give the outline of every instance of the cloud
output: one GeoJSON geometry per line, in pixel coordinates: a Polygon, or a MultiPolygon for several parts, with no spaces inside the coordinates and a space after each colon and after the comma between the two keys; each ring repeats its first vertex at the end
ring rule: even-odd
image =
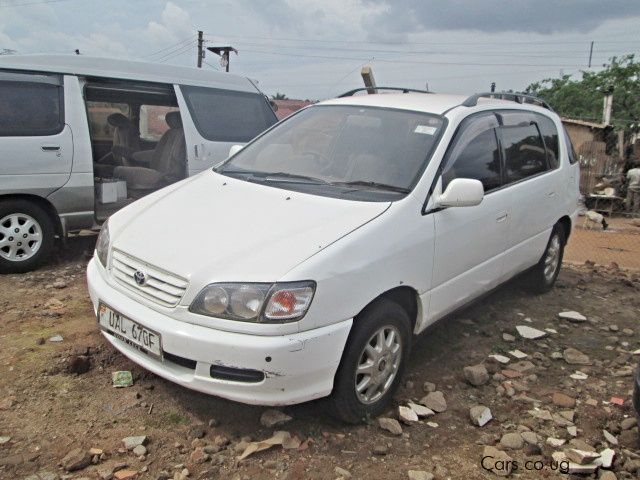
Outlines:
{"type": "Polygon", "coordinates": [[[392,37],[401,37],[408,33],[433,31],[460,30],[480,31],[488,33],[515,32],[522,32],[543,34],[577,32],[587,33],[609,20],[640,16],[640,2],[636,0],[492,0],[449,0],[445,2],[434,0],[363,0],[363,9],[372,4],[384,10],[366,18],[364,22],[371,38],[392,37]]]}
{"type": "Polygon", "coordinates": [[[145,36],[150,41],[160,45],[166,45],[167,43],[176,42],[191,34],[195,34],[195,28],[188,12],[172,2],[168,1],[161,14],[159,21],[152,20],[148,22],[145,32],[145,36]]]}

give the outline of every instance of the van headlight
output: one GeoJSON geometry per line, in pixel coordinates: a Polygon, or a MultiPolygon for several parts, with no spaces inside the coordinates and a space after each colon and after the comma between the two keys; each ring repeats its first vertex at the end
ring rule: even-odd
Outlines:
{"type": "Polygon", "coordinates": [[[108,220],[103,223],[96,244],[95,251],[96,249],[96,255],[101,264],[106,268],[107,264],[108,254],[110,242],[110,237],[109,233],[108,220]]]}
{"type": "Polygon", "coordinates": [[[206,286],[198,295],[190,306],[189,310],[194,313],[225,319],[266,323],[280,323],[296,321],[302,318],[306,313],[314,296],[316,284],[312,281],[286,282],[273,284],[265,283],[217,283],[206,286]]]}

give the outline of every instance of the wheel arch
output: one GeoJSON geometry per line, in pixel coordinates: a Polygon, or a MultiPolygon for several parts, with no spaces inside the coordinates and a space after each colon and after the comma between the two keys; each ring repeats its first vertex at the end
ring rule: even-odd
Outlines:
{"type": "Polygon", "coordinates": [[[53,204],[46,199],[37,195],[29,194],[7,194],[5,195],[0,195],[0,203],[12,200],[21,200],[30,202],[35,204],[42,208],[49,216],[54,226],[55,232],[58,237],[62,237],[64,233],[63,227],[59,216],[57,210],[53,204]]]}
{"type": "Polygon", "coordinates": [[[407,313],[411,321],[411,331],[414,332],[417,324],[419,314],[421,314],[422,308],[418,292],[413,287],[407,286],[399,286],[384,292],[376,297],[370,302],[355,316],[354,321],[355,321],[369,308],[379,301],[385,299],[392,301],[402,307],[407,313]]]}
{"type": "Polygon", "coordinates": [[[572,223],[570,217],[565,215],[558,220],[557,224],[561,225],[564,231],[565,235],[565,244],[566,244],[568,240],[571,233],[572,227],[572,223]]]}

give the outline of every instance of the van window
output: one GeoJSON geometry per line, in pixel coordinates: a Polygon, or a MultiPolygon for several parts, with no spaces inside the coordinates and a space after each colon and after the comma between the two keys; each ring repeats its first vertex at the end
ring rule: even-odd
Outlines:
{"type": "Polygon", "coordinates": [[[0,136],[38,136],[53,135],[61,132],[64,126],[62,78],[58,75],[23,74],[7,72],[0,72],[0,136]]]}
{"type": "Polygon", "coordinates": [[[495,130],[498,126],[497,120],[493,114],[483,114],[469,117],[463,121],[449,150],[446,155],[445,162],[445,168],[442,175],[443,183],[442,187],[443,192],[451,180],[455,178],[467,178],[481,180],[486,193],[501,186],[501,171],[499,150],[495,130]]]}
{"type": "Polygon", "coordinates": [[[260,94],[202,87],[180,86],[199,134],[211,141],[246,143],[278,121],[264,97],[260,94]]]}
{"type": "Polygon", "coordinates": [[[180,111],[177,107],[170,106],[148,105],[141,105],[140,110],[140,116],[139,127],[140,137],[144,140],[155,142],[159,141],[162,136],[169,128],[169,127],[165,120],[166,114],[173,111],[180,111]]]}
{"type": "Polygon", "coordinates": [[[512,115],[507,114],[503,115],[504,123],[499,129],[501,142],[505,158],[506,178],[507,182],[512,183],[543,172],[547,170],[547,156],[544,144],[541,137],[537,118],[528,114],[517,113],[512,115]]]}
{"type": "Polygon", "coordinates": [[[563,128],[562,128],[566,146],[567,148],[569,160],[570,164],[575,164],[579,159],[578,155],[576,153],[570,137],[566,129],[563,125],[563,128]]]}
{"type": "Polygon", "coordinates": [[[542,135],[546,149],[549,166],[552,169],[558,168],[559,164],[559,151],[558,132],[555,123],[550,118],[536,113],[536,121],[542,135]]]}

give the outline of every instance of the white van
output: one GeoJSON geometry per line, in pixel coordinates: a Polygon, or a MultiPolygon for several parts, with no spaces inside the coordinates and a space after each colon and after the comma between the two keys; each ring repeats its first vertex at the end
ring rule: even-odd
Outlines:
{"type": "Polygon", "coordinates": [[[161,376],[192,389],[250,404],[287,405],[331,395],[330,403],[339,417],[352,423],[381,412],[388,405],[407,364],[413,337],[432,323],[527,269],[534,289],[544,292],[553,286],[560,268],[564,247],[575,220],[579,196],[579,167],[559,117],[542,102],[523,95],[509,95],[510,100],[410,92],[348,96],[309,106],[279,123],[216,167],[151,195],[113,215],[103,227],[87,274],[91,299],[105,337],[130,359],[161,376]]]}
{"type": "Polygon", "coordinates": [[[56,238],[65,238],[67,233],[98,226],[111,214],[136,199],[174,182],[207,169],[226,158],[231,145],[248,141],[277,121],[268,101],[250,79],[209,70],[73,55],[0,55],[0,273],[29,271],[45,260],[56,238]]]}

